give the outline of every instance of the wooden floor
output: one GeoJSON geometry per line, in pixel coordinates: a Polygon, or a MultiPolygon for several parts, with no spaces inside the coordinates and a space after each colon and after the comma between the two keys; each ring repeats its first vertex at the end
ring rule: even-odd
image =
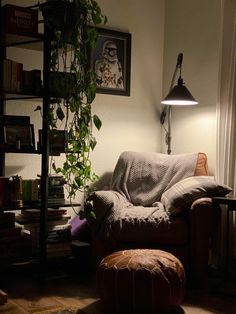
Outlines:
{"type": "MultiPolygon", "coordinates": [[[[0,314],[14,314],[39,313],[46,314],[56,310],[67,308],[81,310],[77,313],[94,314],[103,314],[102,308],[97,290],[95,272],[91,270],[81,271],[74,269],[66,273],[60,269],[56,269],[48,274],[48,279],[42,285],[35,276],[35,270],[32,272],[27,271],[15,272],[9,274],[1,275],[0,280],[0,288],[5,290],[8,294],[8,302],[4,305],[0,305],[0,314]]],[[[214,287],[218,291],[211,293],[208,285],[203,289],[193,289],[187,288],[186,295],[183,305],[175,312],[179,314],[207,314],[211,313],[224,314],[236,314],[236,295],[235,284],[231,284],[228,288],[217,282],[214,287]]],[[[69,312],[61,312],[64,313],[71,313],[69,312]]]]}

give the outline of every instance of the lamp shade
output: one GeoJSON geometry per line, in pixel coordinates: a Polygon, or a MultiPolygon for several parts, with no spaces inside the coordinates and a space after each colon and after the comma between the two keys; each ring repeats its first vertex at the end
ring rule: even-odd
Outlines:
{"type": "Polygon", "coordinates": [[[194,105],[198,104],[198,103],[191,94],[187,88],[187,87],[183,85],[183,81],[181,77],[178,80],[178,85],[174,86],[174,87],[169,93],[164,100],[161,101],[162,104],[169,105],[194,105]]]}

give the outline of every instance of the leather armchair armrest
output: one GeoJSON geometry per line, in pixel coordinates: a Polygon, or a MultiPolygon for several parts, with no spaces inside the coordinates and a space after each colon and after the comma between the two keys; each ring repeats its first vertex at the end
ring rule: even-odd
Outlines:
{"type": "Polygon", "coordinates": [[[208,197],[203,197],[205,198],[200,198],[194,201],[191,207],[189,214],[189,222],[190,230],[189,228],[190,238],[190,255],[191,263],[190,276],[194,281],[202,279],[206,273],[207,268],[208,264],[209,252],[214,228],[217,220],[218,208],[212,204],[212,199],[208,197]]]}
{"type": "Polygon", "coordinates": [[[125,202],[127,202],[122,195],[115,191],[109,190],[105,190],[103,191],[97,191],[92,194],[89,199],[92,203],[93,208],[96,218],[89,219],[89,224],[91,228],[92,240],[92,250],[93,258],[96,265],[97,263],[111,251],[112,247],[114,247],[113,243],[113,239],[109,238],[109,233],[107,229],[107,222],[112,215],[113,215],[115,211],[120,209],[125,202]]]}
{"type": "Polygon", "coordinates": [[[114,203],[112,199],[112,192],[110,191],[96,191],[90,196],[88,200],[92,202],[92,207],[96,217],[95,219],[91,219],[90,218],[89,223],[95,223],[106,217],[113,208],[114,203]]]}
{"type": "Polygon", "coordinates": [[[120,210],[118,209],[123,206],[127,201],[122,195],[115,191],[110,190],[107,190],[103,191],[97,191],[92,194],[89,199],[92,203],[93,210],[95,214],[96,218],[97,219],[93,219],[93,223],[98,223],[99,221],[103,221],[116,210],[120,210]]]}
{"type": "Polygon", "coordinates": [[[194,201],[191,206],[191,210],[195,210],[198,206],[206,205],[211,206],[212,204],[212,199],[208,197],[202,197],[204,198],[200,198],[194,201]]]}

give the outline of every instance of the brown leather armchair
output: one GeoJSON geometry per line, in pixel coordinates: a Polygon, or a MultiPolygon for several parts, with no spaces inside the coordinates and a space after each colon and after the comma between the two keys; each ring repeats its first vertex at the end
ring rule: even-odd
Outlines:
{"type": "MultiPolygon", "coordinates": [[[[170,252],[180,259],[184,266],[187,274],[191,279],[200,280],[205,274],[207,269],[210,244],[212,229],[212,218],[216,209],[213,208],[211,198],[207,197],[202,197],[195,200],[189,208],[178,214],[173,216],[166,217],[160,219],[161,208],[152,211],[156,204],[162,198],[153,199],[152,192],[161,194],[171,186],[178,182],[179,178],[183,178],[194,176],[208,176],[207,156],[203,153],[194,154],[174,155],[157,154],[143,166],[140,160],[136,161],[134,173],[132,166],[128,165],[124,162],[124,154],[121,154],[113,174],[111,185],[111,189],[106,191],[96,191],[91,197],[96,218],[97,219],[89,221],[92,232],[92,245],[95,258],[98,262],[109,253],[122,249],[137,248],[152,248],[161,249],[170,252]],[[140,190],[141,195],[143,191],[140,187],[143,174],[146,188],[149,182],[153,187],[151,191],[148,191],[148,197],[156,201],[152,204],[147,203],[142,206],[140,204],[140,200],[132,202],[140,190]],[[167,180],[168,176],[169,166],[162,168],[163,164],[163,160],[156,163],[156,156],[169,160],[175,159],[175,166],[171,165],[174,180],[167,180]],[[162,179],[160,175],[155,176],[155,170],[165,177],[166,188],[164,185],[158,192],[156,189],[156,183],[162,179]],[[135,216],[143,207],[146,212],[143,219],[136,219],[135,216]],[[132,216],[127,218],[123,211],[124,206],[127,212],[132,211],[132,216]],[[185,162],[186,158],[194,158],[190,166],[185,162]],[[133,186],[135,184],[135,196],[132,200],[133,186]],[[151,170],[151,177],[147,174],[147,170],[151,170]],[[178,177],[179,170],[183,173],[178,177]]],[[[142,153],[136,153],[138,157],[143,157],[142,153]]],[[[168,215],[164,208],[164,215],[168,215]]]]}

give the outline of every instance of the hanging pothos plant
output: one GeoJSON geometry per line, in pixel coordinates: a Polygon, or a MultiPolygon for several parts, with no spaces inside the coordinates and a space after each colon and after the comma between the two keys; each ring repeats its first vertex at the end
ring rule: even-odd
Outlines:
{"type": "MultiPolygon", "coordinates": [[[[59,123],[64,124],[64,128],[66,132],[66,146],[65,161],[62,167],[57,167],[53,161],[52,166],[54,170],[57,174],[62,174],[67,183],[68,194],[70,199],[74,198],[77,191],[83,191],[85,194],[85,201],[89,191],[89,184],[98,178],[91,168],[90,153],[96,145],[96,140],[93,134],[93,125],[99,130],[102,124],[98,116],[92,114],[91,105],[96,95],[96,78],[95,74],[90,67],[90,50],[96,46],[97,36],[96,28],[90,25],[105,24],[107,19],[101,12],[101,10],[96,1],[92,0],[49,0],[40,4],[45,24],[47,27],[52,38],[50,85],[50,90],[56,96],[64,96],[53,98],[53,102],[50,106],[48,120],[51,134],[57,130],[59,123]]],[[[80,211],[80,216],[93,215],[93,211],[80,211]]]]}

